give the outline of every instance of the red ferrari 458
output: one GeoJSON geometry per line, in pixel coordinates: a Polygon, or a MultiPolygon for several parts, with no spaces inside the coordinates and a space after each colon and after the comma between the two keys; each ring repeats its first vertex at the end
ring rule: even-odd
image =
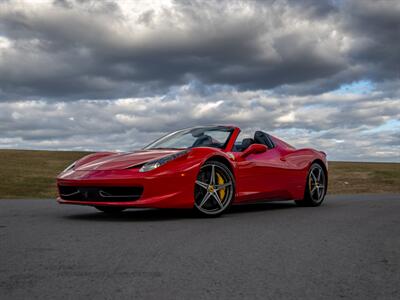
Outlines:
{"type": "Polygon", "coordinates": [[[243,137],[238,127],[230,126],[205,126],[180,130],[169,134],[153,142],[141,150],[125,153],[102,152],[88,155],[69,166],[56,178],[59,192],[58,202],[64,204],[91,205],[104,212],[115,213],[131,207],[164,208],[193,208],[202,214],[208,216],[216,216],[221,214],[233,204],[272,200],[293,200],[300,206],[319,206],[326,195],[328,179],[326,153],[312,149],[296,149],[283,141],[262,131],[257,131],[250,137],[243,137]]]}

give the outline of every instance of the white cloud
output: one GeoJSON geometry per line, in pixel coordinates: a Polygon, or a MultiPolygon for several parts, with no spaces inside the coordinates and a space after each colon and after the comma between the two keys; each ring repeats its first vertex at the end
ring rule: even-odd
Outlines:
{"type": "Polygon", "coordinates": [[[277,122],[280,123],[290,123],[294,122],[296,117],[295,118],[295,114],[293,111],[281,116],[277,118],[277,122]]]}
{"type": "Polygon", "coordinates": [[[325,94],[308,98],[273,95],[264,91],[242,92],[235,90],[222,90],[206,96],[199,93],[188,85],[162,97],[151,97],[128,99],[120,99],[116,101],[97,101],[83,100],[74,102],[50,103],[39,101],[27,101],[0,103],[0,128],[1,132],[0,147],[34,148],[107,150],[108,149],[129,150],[140,147],[167,132],[196,125],[226,123],[239,125],[247,133],[261,129],[281,137],[298,147],[314,147],[326,151],[331,159],[354,160],[378,160],[399,161],[400,156],[395,154],[400,152],[399,137],[400,112],[399,99],[386,99],[382,101],[369,95],[345,95],[325,94]],[[341,97],[339,102],[335,101],[335,97],[341,97]]]}
{"type": "Polygon", "coordinates": [[[0,148],[128,150],[139,147],[166,132],[195,125],[223,123],[238,124],[247,134],[259,128],[277,134],[298,147],[314,147],[325,150],[332,159],[399,160],[400,128],[400,82],[398,70],[400,47],[398,32],[400,21],[400,8],[389,1],[351,1],[287,0],[265,1],[88,1],[0,1],[0,148]]]}

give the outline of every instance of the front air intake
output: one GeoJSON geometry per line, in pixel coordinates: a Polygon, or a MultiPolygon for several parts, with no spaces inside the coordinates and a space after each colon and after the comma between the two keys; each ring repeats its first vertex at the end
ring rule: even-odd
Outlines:
{"type": "Polygon", "coordinates": [[[58,187],[60,196],[62,200],[77,201],[106,202],[125,202],[138,200],[141,196],[143,192],[143,187],[103,187],[69,186],[65,186],[59,185],[58,187]]]}

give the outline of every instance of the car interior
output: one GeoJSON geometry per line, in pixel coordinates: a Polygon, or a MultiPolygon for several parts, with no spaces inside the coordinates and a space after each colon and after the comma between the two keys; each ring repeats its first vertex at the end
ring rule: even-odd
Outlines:
{"type": "MultiPolygon", "coordinates": [[[[236,141],[232,150],[234,152],[242,152],[246,150],[250,145],[255,144],[261,144],[266,146],[270,149],[274,148],[274,144],[268,134],[261,131],[256,131],[253,138],[249,138],[247,137],[242,139],[242,141],[236,141]]],[[[196,137],[196,139],[192,146],[193,147],[218,147],[223,146],[219,142],[215,140],[210,136],[201,132],[196,137]]]]}
{"type": "Polygon", "coordinates": [[[192,132],[193,137],[197,138],[196,139],[192,145],[191,147],[212,147],[221,148],[223,145],[223,143],[222,143],[211,136],[202,132],[198,133],[200,134],[194,135],[192,132]]]}
{"type": "Polygon", "coordinates": [[[234,152],[242,152],[246,150],[250,145],[255,144],[261,144],[267,146],[269,150],[270,149],[274,148],[274,144],[269,135],[268,134],[261,131],[256,131],[253,138],[249,138],[247,137],[242,139],[242,141],[236,141],[232,150],[234,152]]]}
{"type": "Polygon", "coordinates": [[[213,142],[212,138],[208,135],[204,135],[204,134],[202,135],[196,139],[197,140],[193,143],[192,147],[208,146],[214,143],[213,142]]]}

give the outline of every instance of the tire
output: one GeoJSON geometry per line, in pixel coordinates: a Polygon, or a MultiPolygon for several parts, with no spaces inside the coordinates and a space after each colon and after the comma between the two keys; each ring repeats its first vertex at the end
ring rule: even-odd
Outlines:
{"type": "Polygon", "coordinates": [[[206,217],[215,217],[219,216],[228,210],[234,200],[235,194],[235,182],[233,174],[225,164],[217,161],[207,161],[200,169],[195,185],[194,192],[194,210],[200,215],[206,217]]]}
{"type": "Polygon", "coordinates": [[[295,201],[297,205],[302,206],[313,207],[320,206],[324,200],[327,190],[327,175],[324,169],[321,165],[317,163],[313,163],[310,168],[308,173],[307,178],[306,186],[303,200],[299,200],[295,201]]]}
{"type": "Polygon", "coordinates": [[[95,208],[107,214],[118,214],[122,212],[125,208],[118,207],[104,206],[95,206],[95,208]]]}

